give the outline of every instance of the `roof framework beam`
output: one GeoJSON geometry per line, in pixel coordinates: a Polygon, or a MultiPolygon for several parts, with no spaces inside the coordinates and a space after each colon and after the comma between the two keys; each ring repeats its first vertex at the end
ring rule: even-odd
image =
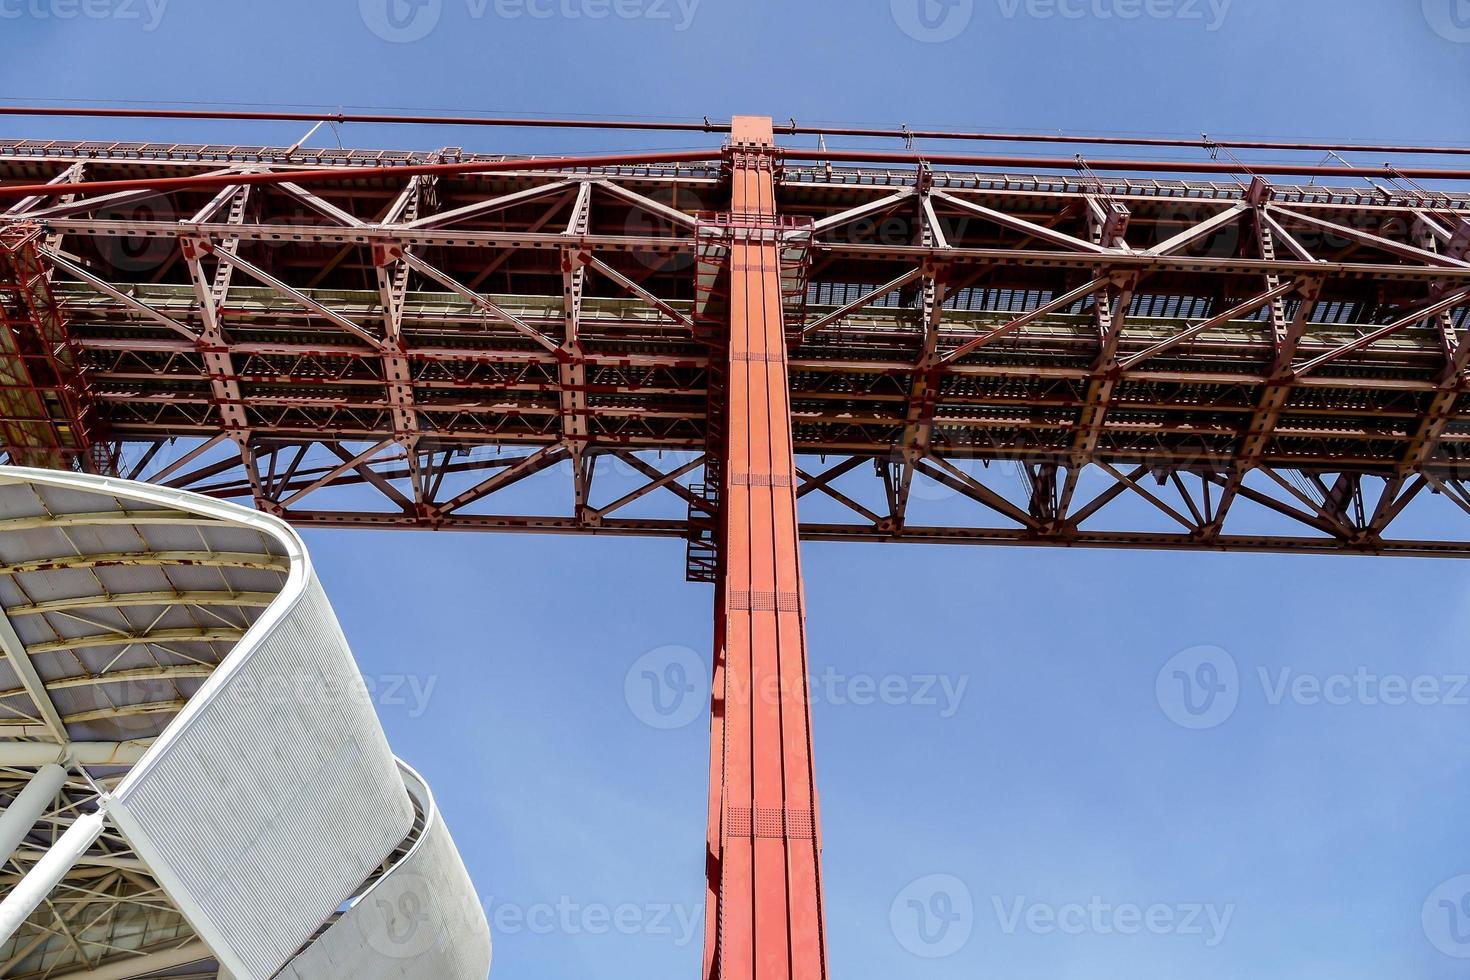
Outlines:
{"type": "Polygon", "coordinates": [[[19,680],[36,709],[38,716],[57,743],[65,745],[70,739],[66,726],[42,679],[31,660],[28,650],[7,614],[0,609],[0,650],[9,661],[19,680]]]}
{"type": "Polygon", "coordinates": [[[153,743],[152,738],[119,742],[69,742],[64,745],[35,741],[0,740],[0,767],[29,769],[51,764],[106,767],[111,766],[128,766],[136,764],[153,743]]]}

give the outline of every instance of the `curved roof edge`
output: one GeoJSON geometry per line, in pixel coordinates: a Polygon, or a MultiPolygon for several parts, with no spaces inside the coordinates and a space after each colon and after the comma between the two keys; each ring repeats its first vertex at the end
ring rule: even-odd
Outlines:
{"type": "MultiPolygon", "coordinates": [[[[117,479],[14,467],[0,468],[0,488],[28,484],[46,505],[37,523],[76,521],[49,544],[105,549],[110,532],[125,528],[157,552],[147,574],[185,573],[189,564],[162,550],[172,518],[196,531],[206,551],[212,534],[228,539],[231,527],[259,532],[257,549],[278,557],[278,590],[211,669],[190,668],[201,681],[151,743],[135,741],[142,754],[100,755],[111,765],[137,759],[113,788],[89,804],[106,817],[225,971],[237,980],[352,975],[358,980],[412,976],[481,980],[492,959],[489,929],[475,890],[424,780],[392,756],[360,674],[298,533],[277,517],[185,491],[117,479]],[[298,692],[321,689],[351,694],[323,705],[301,696],[283,703],[260,695],[273,682],[298,692]],[[76,507],[56,521],[55,505],[76,507]]],[[[109,553],[88,564],[64,581],[70,591],[95,580],[97,593],[110,603],[135,573],[109,553]]],[[[26,740],[9,743],[34,755],[37,769],[57,760],[81,768],[89,762],[64,746],[26,740]]],[[[64,638],[45,644],[20,644],[16,667],[33,670],[31,651],[72,646],[94,638],[64,638]]],[[[26,569],[31,590],[45,592],[57,574],[44,562],[26,569]]],[[[24,615],[40,621],[39,604],[31,602],[24,615]]],[[[24,740],[38,737],[33,728],[15,729],[24,740]]],[[[120,717],[132,706],[116,704],[120,717]]]]}

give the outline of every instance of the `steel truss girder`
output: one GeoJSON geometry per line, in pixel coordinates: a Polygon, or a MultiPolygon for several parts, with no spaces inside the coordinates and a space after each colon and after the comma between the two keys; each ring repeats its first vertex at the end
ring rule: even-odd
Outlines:
{"type": "MultiPolygon", "coordinates": [[[[977,471],[974,460],[928,451],[915,454],[914,475],[929,481],[928,499],[943,487],[942,498],[973,503],[967,515],[951,515],[952,526],[935,527],[911,516],[901,521],[885,477],[891,457],[850,455],[820,467],[803,464],[795,490],[798,500],[816,495],[839,504],[846,523],[834,523],[827,515],[803,518],[799,531],[808,540],[938,541],[1049,546],[1188,547],[1221,550],[1429,554],[1470,558],[1470,540],[1396,539],[1392,522],[1416,511],[1410,504],[1445,496],[1455,503],[1470,473],[1428,472],[1432,494],[1422,495],[1424,480],[1410,481],[1389,470],[1369,476],[1352,474],[1355,483],[1371,488],[1374,520],[1355,523],[1331,502],[1334,490],[1314,472],[1257,465],[1257,481],[1234,480],[1231,458],[1108,460],[1073,470],[1064,446],[1056,457],[1011,457],[1023,474],[1047,468],[1074,488],[1095,486],[1041,515],[1033,507],[1033,477],[1011,478],[996,467],[977,471]],[[1234,533],[1225,519],[1237,494],[1248,501],[1254,514],[1239,514],[1243,528],[1266,516],[1297,524],[1301,533],[1234,533]],[[1163,514],[1182,527],[1179,535],[1150,532],[1148,513],[1163,514]],[[1132,509],[1113,505],[1121,497],[1134,502],[1132,509]],[[1102,528],[1116,516],[1124,525],[1102,528]]],[[[607,468],[588,467],[581,495],[566,494],[570,512],[529,515],[496,512],[496,495],[571,459],[561,442],[517,454],[455,462],[455,453],[427,450],[440,483],[452,489],[472,479],[466,490],[410,501],[412,472],[404,450],[385,439],[354,454],[336,443],[264,447],[254,479],[243,473],[238,458],[195,464],[167,477],[168,484],[227,498],[253,497],[257,481],[262,488],[262,505],[300,525],[686,536],[691,531],[685,510],[698,499],[689,492],[705,463],[699,454],[659,464],[637,450],[590,450],[583,462],[605,457],[622,464],[625,479],[605,488],[607,468]],[[633,519],[619,513],[641,500],[668,513],[633,519]],[[350,491],[355,509],[334,509],[334,497],[350,491]],[[371,488],[382,495],[378,505],[364,504],[361,493],[371,488]]]]}
{"type": "MultiPolygon", "coordinates": [[[[890,168],[882,172],[788,167],[776,176],[783,210],[803,225],[772,232],[810,252],[810,291],[796,304],[809,332],[789,352],[796,451],[881,463],[872,495],[850,486],[860,465],[805,491],[803,507],[839,503],[858,523],[839,537],[899,537],[927,522],[909,507],[918,480],[971,500],[986,497],[969,475],[945,469],[968,460],[1018,461],[1026,475],[1008,502],[1040,526],[1023,528],[1038,543],[1066,543],[1090,480],[1118,481],[1143,460],[1168,484],[1208,471],[1257,491],[1293,496],[1260,470],[1392,479],[1417,500],[1382,499],[1366,532],[1377,540],[1460,478],[1470,434],[1461,421],[1469,346],[1463,344],[1470,195],[1429,193],[1091,177],[1081,181],[890,168]]],[[[84,174],[61,153],[51,195],[27,201],[8,221],[33,220],[68,244],[43,253],[106,422],[128,443],[128,471],[255,502],[303,521],[447,527],[493,524],[501,468],[483,453],[548,453],[549,471],[572,459],[564,500],[576,527],[601,534],[673,528],[626,517],[632,505],[684,507],[700,466],[639,469],[651,450],[700,452],[708,436],[709,348],[692,334],[694,234],[708,213],[726,207],[731,185],[707,164],[570,173],[527,168],[483,176],[412,176],[254,186],[244,209],[236,185],[186,195],[131,192],[67,204],[67,186],[84,174]],[[113,262],[118,240],[154,244],[156,264],[142,270],[113,262]],[[646,495],[626,484],[604,493],[598,460],[656,484],[646,495]],[[240,448],[232,464],[215,444],[182,461],[178,453],[224,434],[240,448]],[[373,514],[340,499],[366,488],[382,498],[373,514]],[[487,492],[446,512],[457,492],[488,480],[487,492]]],[[[268,159],[126,161],[105,156],[87,163],[87,179],[126,178],[143,165],[220,178],[271,168],[268,159]]],[[[0,170],[33,175],[36,161],[0,154],[0,170]]],[[[1209,539],[1231,537],[1216,496],[1209,539]]],[[[556,508],[528,525],[561,531],[556,508]]],[[[1126,498],[1163,512],[1125,482],[1126,498]]]]}

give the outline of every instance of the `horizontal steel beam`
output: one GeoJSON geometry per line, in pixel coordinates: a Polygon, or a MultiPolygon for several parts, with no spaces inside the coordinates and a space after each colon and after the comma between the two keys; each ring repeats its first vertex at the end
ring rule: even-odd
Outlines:
{"type": "Polygon", "coordinates": [[[36,741],[18,741],[6,739],[0,741],[0,767],[13,768],[33,768],[50,764],[65,764],[102,767],[113,766],[130,766],[137,763],[153,744],[151,739],[116,742],[71,742],[60,744],[36,741]]]}
{"type": "MultiPolygon", "coordinates": [[[[1470,541],[1387,540],[1371,545],[1346,547],[1338,540],[1326,537],[1226,535],[1206,544],[1186,534],[1087,531],[1066,535],[1037,535],[1022,530],[909,526],[900,534],[862,525],[803,523],[800,530],[802,540],[816,542],[860,542],[898,544],[955,544],[1147,550],[1182,550],[1226,552],[1385,555],[1445,558],[1470,558],[1470,541]]],[[[686,523],[678,521],[609,520],[595,526],[582,527],[571,517],[464,516],[431,525],[403,515],[333,512],[311,512],[289,515],[292,523],[305,527],[358,527],[388,530],[434,529],[510,533],[546,533],[683,538],[689,533],[686,523]]]]}

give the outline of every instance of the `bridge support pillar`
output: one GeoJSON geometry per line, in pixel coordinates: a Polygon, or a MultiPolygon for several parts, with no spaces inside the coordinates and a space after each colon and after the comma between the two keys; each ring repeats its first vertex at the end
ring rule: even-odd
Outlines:
{"type": "Polygon", "coordinates": [[[779,227],[775,199],[776,156],[770,118],[737,117],[732,138],[732,202],[730,220],[728,347],[723,348],[725,372],[721,445],[710,448],[718,462],[719,507],[705,977],[709,980],[823,980],[828,976],[821,893],[819,816],[814,777],[802,582],[800,569],[786,339],[783,327],[779,227]]]}

